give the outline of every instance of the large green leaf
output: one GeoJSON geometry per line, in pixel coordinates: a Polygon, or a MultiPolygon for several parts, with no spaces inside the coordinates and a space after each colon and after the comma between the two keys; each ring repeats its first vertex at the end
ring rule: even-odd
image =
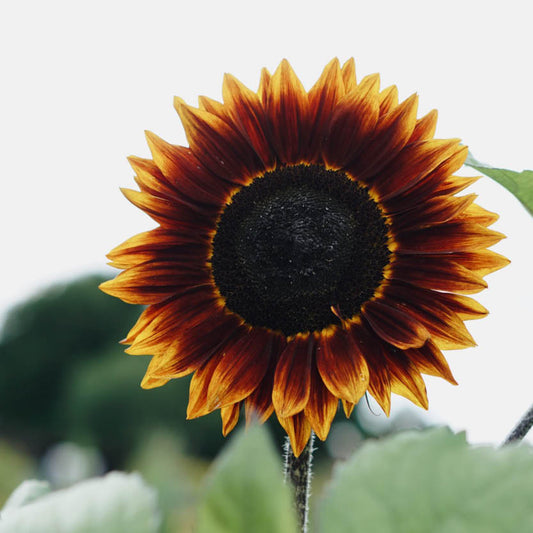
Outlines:
{"type": "Polygon", "coordinates": [[[293,533],[297,531],[290,490],[283,482],[282,467],[279,455],[273,448],[267,430],[262,426],[254,426],[237,434],[214,463],[208,479],[204,498],[199,507],[196,533],[293,533]]]}
{"type": "Polygon", "coordinates": [[[503,532],[528,533],[533,532],[533,450],[525,445],[507,447],[503,449],[469,446],[463,434],[454,434],[447,429],[442,428],[419,432],[410,432],[398,435],[390,439],[366,444],[344,467],[339,468],[325,496],[319,516],[320,533],[499,533],[503,532]]]}
{"type": "Polygon", "coordinates": [[[24,482],[8,501],[0,513],[0,533],[155,533],[159,531],[160,517],[157,509],[155,492],[143,482],[139,475],[114,472],[100,478],[95,478],[56,492],[46,493],[47,489],[46,485],[38,482],[24,482]]]}
{"type": "Polygon", "coordinates": [[[488,165],[479,162],[469,153],[467,158],[465,164],[492,178],[503,186],[508,190],[525,206],[529,213],[533,215],[533,170],[525,170],[521,172],[517,172],[510,170],[498,168],[494,168],[488,165]]]}

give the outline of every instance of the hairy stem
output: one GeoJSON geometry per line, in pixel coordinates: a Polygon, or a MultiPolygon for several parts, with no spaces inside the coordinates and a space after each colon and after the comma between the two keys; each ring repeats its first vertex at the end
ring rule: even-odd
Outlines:
{"type": "Polygon", "coordinates": [[[529,431],[533,425],[533,406],[531,406],[527,412],[523,416],[511,432],[506,439],[503,444],[504,446],[514,442],[522,440],[526,435],[529,431]]]}
{"type": "Polygon", "coordinates": [[[295,457],[292,450],[289,438],[287,436],[285,441],[284,472],[285,482],[289,481],[292,485],[294,489],[294,500],[301,531],[303,533],[307,533],[308,529],[309,505],[310,490],[311,484],[313,444],[314,440],[314,434],[312,431],[310,439],[299,457],[295,457]]]}

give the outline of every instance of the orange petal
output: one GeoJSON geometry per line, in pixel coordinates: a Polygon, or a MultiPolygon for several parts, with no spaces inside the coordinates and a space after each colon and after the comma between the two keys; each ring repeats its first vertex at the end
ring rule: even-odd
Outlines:
{"type": "Polygon", "coordinates": [[[426,228],[403,231],[395,235],[396,250],[406,254],[433,254],[438,253],[447,254],[453,252],[471,252],[490,247],[506,237],[503,234],[486,228],[478,224],[451,221],[450,222],[426,228]]]}
{"type": "Polygon", "coordinates": [[[355,403],[363,396],[368,387],[368,370],[366,362],[351,335],[341,328],[334,331],[326,331],[321,333],[317,347],[316,356],[317,367],[324,383],[327,387],[336,397],[355,403]]]}
{"type": "Polygon", "coordinates": [[[346,93],[353,90],[357,87],[355,62],[353,58],[349,58],[343,65],[341,69],[342,77],[346,93]]]}
{"type": "Polygon", "coordinates": [[[378,97],[380,105],[380,115],[384,115],[390,112],[394,108],[398,105],[398,90],[396,86],[392,85],[380,92],[378,97]]]}
{"type": "Polygon", "coordinates": [[[362,309],[362,313],[376,334],[385,341],[397,347],[402,349],[421,346],[430,338],[430,334],[426,328],[417,320],[412,316],[397,309],[378,301],[368,301],[362,309]]]}
{"type": "Polygon", "coordinates": [[[419,371],[414,362],[411,362],[404,351],[396,349],[392,347],[385,350],[391,378],[391,389],[393,393],[401,395],[411,401],[416,405],[428,410],[428,402],[425,384],[419,371]]]}
{"type": "MultiPolygon", "coordinates": [[[[174,196],[186,203],[188,198],[195,204],[209,204],[219,208],[224,205],[232,189],[231,185],[204,168],[199,160],[189,148],[174,145],[167,143],[153,133],[146,132],[146,136],[149,147],[155,162],[164,174],[166,182],[170,184],[171,190],[175,191],[174,196]]],[[[138,176],[140,175],[139,160],[134,158],[129,158],[131,164],[136,171],[138,176]]]]}
{"type": "Polygon", "coordinates": [[[128,200],[134,205],[142,210],[158,223],[162,226],[175,228],[190,227],[198,228],[203,232],[206,228],[210,228],[216,224],[216,218],[210,218],[196,212],[184,203],[165,198],[155,197],[150,194],[129,189],[121,188],[121,191],[128,200]]]}
{"type": "Polygon", "coordinates": [[[475,223],[487,227],[491,225],[499,219],[499,215],[487,210],[476,204],[471,204],[457,219],[463,221],[470,223],[475,223]]]}
{"type": "Polygon", "coordinates": [[[356,404],[351,402],[346,401],[341,399],[341,401],[346,418],[350,418],[356,404]]]}
{"type": "Polygon", "coordinates": [[[179,378],[191,373],[216,354],[223,351],[224,346],[234,336],[242,333],[241,319],[233,315],[228,315],[221,311],[211,313],[202,321],[189,328],[185,327],[179,330],[179,335],[163,355],[167,361],[165,365],[156,371],[157,377],[179,378]]]}
{"type": "Polygon", "coordinates": [[[427,140],[433,138],[435,133],[436,129],[438,114],[437,110],[432,110],[427,114],[423,117],[417,121],[413,132],[409,140],[410,144],[417,141],[427,140]]]}
{"type": "Polygon", "coordinates": [[[408,349],[405,353],[410,360],[415,363],[419,371],[425,374],[443,378],[453,385],[458,385],[452,374],[448,364],[441,351],[432,341],[428,341],[423,347],[416,349],[408,349]]]}
{"type": "Polygon", "coordinates": [[[415,186],[426,176],[444,162],[457,154],[461,154],[464,162],[467,152],[467,148],[459,145],[459,139],[442,140],[438,139],[433,139],[409,144],[384,168],[382,168],[372,183],[381,200],[385,201],[415,186]]]}
{"type": "Polygon", "coordinates": [[[223,352],[223,358],[212,376],[208,394],[210,401],[217,406],[225,406],[239,402],[247,397],[258,387],[268,368],[273,346],[273,334],[266,329],[255,327],[226,346],[223,352]]]}
{"type": "Polygon", "coordinates": [[[361,352],[364,356],[369,369],[369,384],[368,391],[376,400],[387,416],[389,416],[391,399],[391,390],[390,375],[387,361],[384,355],[383,345],[373,332],[370,326],[364,321],[351,324],[349,331],[361,352]]]}
{"type": "Polygon", "coordinates": [[[396,233],[421,227],[447,222],[452,220],[468,208],[477,197],[476,193],[459,197],[437,197],[429,200],[425,203],[423,208],[414,208],[409,211],[396,215],[392,218],[393,232],[396,233]]]}
{"type": "Polygon", "coordinates": [[[260,100],[264,107],[269,98],[270,91],[271,85],[271,80],[272,76],[266,68],[261,69],[261,74],[259,86],[257,93],[260,100]]]}
{"type": "Polygon", "coordinates": [[[139,304],[155,304],[163,301],[175,295],[185,288],[206,284],[209,279],[205,270],[202,265],[191,258],[190,264],[184,261],[160,261],[154,260],[129,268],[117,275],[115,279],[104,282],[100,286],[101,290],[128,303],[139,304]]]}
{"type": "Polygon", "coordinates": [[[304,160],[306,147],[308,142],[309,121],[308,97],[307,93],[288,62],[285,58],[280,64],[271,78],[266,108],[270,124],[270,140],[280,160],[284,163],[298,163],[304,160]]]}
{"type": "Polygon", "coordinates": [[[307,418],[302,411],[296,415],[285,418],[278,416],[278,420],[280,424],[284,429],[289,437],[294,456],[298,457],[305,447],[309,440],[311,433],[311,426],[307,418]]]}
{"type": "MultiPolygon", "coordinates": [[[[378,188],[379,192],[386,189],[386,184],[382,183],[381,176],[381,170],[400,153],[409,139],[415,126],[418,103],[418,96],[414,94],[388,113],[379,117],[375,129],[361,154],[350,163],[349,168],[359,179],[367,180],[378,188]]],[[[391,178],[388,172],[384,170],[383,177],[388,182],[391,178]]]]}
{"type": "Polygon", "coordinates": [[[266,170],[270,170],[274,167],[275,159],[275,154],[267,139],[266,133],[267,129],[267,120],[264,109],[257,94],[249,89],[233,76],[226,74],[224,78],[223,89],[223,98],[232,121],[255,151],[262,162],[266,170]]]}
{"type": "Polygon", "coordinates": [[[131,346],[125,351],[132,355],[141,355],[165,351],[181,334],[183,328],[202,321],[215,313],[220,312],[217,300],[210,290],[203,287],[189,290],[175,298],[157,305],[157,312],[151,316],[150,322],[145,324],[141,329],[137,329],[133,336],[131,331],[126,340],[131,346]]]}
{"type": "Polygon", "coordinates": [[[224,438],[230,433],[237,423],[239,419],[240,411],[240,401],[235,403],[221,408],[221,417],[223,426],[222,431],[224,438]]]}
{"type": "Polygon", "coordinates": [[[377,95],[378,88],[376,83],[363,83],[354,90],[347,93],[337,104],[329,121],[329,130],[327,134],[328,142],[324,144],[323,151],[324,160],[333,168],[341,168],[348,164],[364,147],[364,141],[374,129],[377,122],[379,111],[379,103],[377,95]]]}
{"type": "Polygon", "coordinates": [[[305,415],[309,421],[318,438],[324,441],[328,434],[333,420],[336,414],[338,406],[338,398],[333,395],[324,384],[315,365],[312,365],[311,376],[310,395],[309,400],[304,410],[305,415]]]}
{"type": "Polygon", "coordinates": [[[309,92],[310,120],[311,127],[310,146],[309,153],[313,161],[319,161],[320,146],[326,139],[330,118],[338,102],[344,95],[345,91],[338,59],[335,58],[326,66],[321,76],[309,92]]]}
{"type": "Polygon", "coordinates": [[[158,258],[162,259],[186,254],[189,250],[197,248],[203,249],[207,257],[209,243],[207,239],[201,232],[193,234],[167,228],[158,227],[146,232],[135,235],[109,252],[106,256],[111,260],[113,267],[125,269],[158,258]]]}
{"type": "Polygon", "coordinates": [[[413,285],[429,289],[467,294],[477,293],[487,287],[487,283],[477,274],[460,265],[445,255],[437,256],[408,256],[399,256],[387,274],[388,278],[407,282],[413,285]]]}
{"type": "Polygon", "coordinates": [[[190,147],[193,152],[210,171],[231,183],[246,184],[250,178],[265,168],[261,164],[256,154],[239,132],[217,116],[208,112],[178,102],[177,109],[186,132],[190,147]]]}
{"type": "Polygon", "coordinates": [[[479,319],[488,315],[488,310],[475,300],[466,296],[459,295],[440,292],[435,292],[435,298],[454,312],[463,320],[479,319]]]}
{"type": "Polygon", "coordinates": [[[203,416],[214,410],[216,407],[208,408],[208,389],[213,374],[222,357],[222,353],[217,353],[203,363],[195,372],[191,380],[189,388],[189,402],[187,408],[187,418],[188,420],[203,416]]]}
{"type": "Polygon", "coordinates": [[[436,342],[439,348],[448,350],[476,346],[475,342],[460,318],[446,306],[442,304],[434,297],[435,291],[418,288],[411,285],[396,283],[391,283],[384,290],[383,299],[389,304],[415,317],[430,332],[432,340],[436,342]]]}
{"type": "Polygon", "coordinates": [[[315,341],[313,336],[308,334],[299,334],[288,342],[287,346],[281,354],[275,373],[272,399],[277,415],[284,418],[290,417],[303,410],[308,401],[310,392],[310,380],[311,364],[315,348],[315,341]]]}
{"type": "Polygon", "coordinates": [[[245,400],[245,412],[247,424],[250,424],[255,417],[261,423],[265,422],[271,415],[274,409],[272,402],[272,395],[275,370],[281,354],[286,346],[286,341],[284,336],[280,335],[273,336],[273,346],[268,368],[263,379],[259,385],[245,400]]]}
{"type": "MultiPolygon", "coordinates": [[[[447,254],[447,258],[467,268],[480,276],[485,276],[504,267],[511,262],[505,257],[491,250],[479,250],[474,252],[458,252],[447,254]]],[[[427,255],[424,257],[433,257],[438,261],[442,256],[438,255],[434,256],[427,255]]]]}

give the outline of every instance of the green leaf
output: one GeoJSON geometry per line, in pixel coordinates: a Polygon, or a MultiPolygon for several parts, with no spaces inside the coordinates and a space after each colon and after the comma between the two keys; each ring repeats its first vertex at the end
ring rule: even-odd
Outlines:
{"type": "Polygon", "coordinates": [[[262,426],[253,426],[236,435],[215,461],[209,476],[205,496],[198,509],[196,533],[293,533],[297,531],[290,490],[283,482],[282,465],[278,454],[273,448],[267,430],[262,426]]]}
{"type": "Polygon", "coordinates": [[[127,474],[119,472],[113,472],[108,475],[79,483],[69,488],[46,494],[44,488],[36,483],[25,484],[15,491],[17,506],[11,499],[11,504],[4,507],[0,515],[0,533],[131,533],[155,533],[159,531],[160,517],[157,509],[155,492],[143,482],[139,474],[127,474]],[[38,497],[39,490],[44,495],[38,497]]]}
{"type": "Polygon", "coordinates": [[[326,494],[319,515],[320,533],[352,533],[358,531],[373,533],[498,533],[506,531],[517,533],[529,533],[533,531],[533,515],[531,511],[533,498],[533,451],[528,445],[510,446],[503,449],[469,446],[463,434],[454,434],[445,427],[421,432],[408,432],[383,441],[378,441],[364,445],[343,468],[339,468],[326,494]]]}
{"type": "Polygon", "coordinates": [[[479,162],[469,153],[467,158],[465,164],[492,178],[503,186],[508,190],[525,206],[529,213],[533,215],[533,170],[525,170],[521,172],[517,172],[510,170],[498,168],[494,168],[490,166],[479,162]]]}

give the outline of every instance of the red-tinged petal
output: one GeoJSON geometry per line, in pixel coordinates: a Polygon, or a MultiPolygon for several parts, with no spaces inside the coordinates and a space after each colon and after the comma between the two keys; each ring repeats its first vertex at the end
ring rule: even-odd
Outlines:
{"type": "Polygon", "coordinates": [[[398,105],[398,91],[397,87],[393,85],[388,87],[379,93],[380,112],[380,116],[385,115],[398,105]]]}
{"type": "Polygon", "coordinates": [[[428,341],[423,347],[416,349],[408,349],[405,353],[408,358],[413,362],[414,362],[420,372],[429,375],[443,378],[453,385],[458,385],[452,374],[448,364],[442,353],[435,343],[428,341]]]}
{"type": "Polygon", "coordinates": [[[209,244],[207,235],[187,233],[173,230],[169,228],[163,228],[159,227],[134,236],[129,239],[109,252],[107,256],[115,267],[124,269],[159,258],[165,259],[182,256],[187,253],[192,249],[198,248],[199,250],[203,249],[206,256],[209,244]]]}
{"type": "Polygon", "coordinates": [[[161,170],[153,160],[130,156],[128,160],[136,174],[135,179],[141,190],[154,196],[169,199],[176,199],[176,191],[165,177],[161,170]]]}
{"type": "MultiPolygon", "coordinates": [[[[446,258],[455,262],[475,273],[479,276],[483,277],[504,267],[511,262],[505,257],[491,250],[479,250],[475,252],[458,252],[447,254],[446,258]]],[[[434,258],[435,261],[440,261],[443,257],[440,255],[431,256],[429,253],[425,258],[434,258]]]]}
{"type": "Polygon", "coordinates": [[[388,182],[391,178],[389,170],[381,170],[402,151],[415,127],[418,104],[418,96],[414,94],[388,113],[379,117],[374,131],[365,146],[363,152],[351,161],[348,168],[360,179],[368,181],[381,192],[387,189],[388,182]]]}
{"type": "Polygon", "coordinates": [[[382,343],[376,338],[374,333],[368,323],[363,318],[363,322],[357,322],[351,325],[349,330],[355,341],[360,351],[364,355],[369,371],[369,384],[368,391],[375,399],[387,416],[389,416],[391,400],[391,391],[390,374],[387,361],[385,357],[382,343]]]}
{"type": "Polygon", "coordinates": [[[340,399],[342,400],[341,401],[346,418],[350,418],[356,404],[351,402],[346,402],[348,401],[340,399]]]}
{"type": "Polygon", "coordinates": [[[463,221],[467,223],[473,223],[481,225],[487,227],[491,225],[499,219],[499,215],[495,213],[489,211],[476,204],[470,206],[456,218],[458,220],[463,221]]]}
{"type": "MultiPolygon", "coordinates": [[[[230,117],[228,108],[222,103],[208,97],[204,96],[198,96],[198,108],[207,112],[215,115],[227,123],[233,126],[233,122],[230,117]]],[[[180,99],[175,100],[180,104],[185,104],[185,102],[180,99]]]]}
{"type": "Polygon", "coordinates": [[[145,192],[141,192],[129,189],[122,188],[121,190],[125,197],[134,205],[142,210],[163,227],[169,227],[179,229],[187,228],[197,230],[203,232],[211,230],[216,224],[216,218],[194,211],[191,207],[181,202],[153,196],[145,192]]]}
{"type": "Polygon", "coordinates": [[[393,393],[401,395],[412,402],[416,405],[428,410],[428,403],[426,387],[420,372],[414,362],[410,361],[405,352],[390,346],[385,352],[388,361],[391,380],[391,389],[393,393]]]}
{"type": "Polygon", "coordinates": [[[115,279],[102,283],[100,287],[106,293],[119,298],[128,303],[139,304],[155,304],[166,300],[185,288],[207,284],[209,279],[205,269],[200,262],[196,262],[191,258],[190,265],[185,261],[161,261],[153,260],[130,268],[118,274],[115,279]]]}
{"type": "Polygon", "coordinates": [[[367,365],[363,355],[350,334],[341,328],[331,331],[321,332],[316,352],[316,361],[318,370],[326,387],[338,398],[357,403],[367,390],[369,377],[367,365]]]}
{"type": "Polygon", "coordinates": [[[423,256],[399,256],[387,274],[387,278],[403,281],[419,287],[441,291],[457,292],[463,294],[471,294],[479,292],[487,287],[487,283],[478,275],[444,255],[436,257],[431,257],[423,256]]]}
{"type": "Polygon", "coordinates": [[[414,208],[411,210],[392,217],[393,232],[395,233],[408,230],[442,223],[450,221],[459,215],[472,204],[477,197],[476,193],[460,197],[438,197],[427,201],[422,208],[414,208]]]}
{"type": "Polygon", "coordinates": [[[474,252],[491,246],[503,239],[505,235],[477,224],[451,221],[447,223],[420,229],[409,230],[398,233],[394,239],[397,247],[393,250],[403,254],[448,254],[454,252],[474,252]]]}
{"type": "Polygon", "coordinates": [[[479,180],[480,177],[471,177],[449,176],[449,177],[437,182],[437,185],[434,189],[434,194],[437,196],[445,196],[454,195],[464,190],[479,180]]]}
{"type": "Polygon", "coordinates": [[[459,139],[442,140],[436,139],[407,144],[386,167],[382,168],[377,176],[373,178],[372,185],[382,201],[386,201],[411,188],[415,187],[423,178],[436,169],[442,163],[458,154],[467,154],[467,147],[459,146],[459,139]]]}
{"type": "Polygon", "coordinates": [[[413,316],[424,325],[431,335],[432,340],[436,342],[439,348],[449,350],[470,347],[477,345],[459,317],[447,307],[439,302],[434,296],[435,292],[430,290],[393,282],[383,289],[383,299],[390,305],[413,316]]]}
{"type": "Polygon", "coordinates": [[[323,158],[329,166],[335,168],[345,167],[362,149],[365,141],[374,129],[377,122],[379,111],[378,90],[377,83],[362,83],[354,90],[347,93],[337,104],[330,119],[327,140],[323,147],[323,158]]]}
{"type": "Polygon", "coordinates": [[[463,320],[469,320],[482,318],[488,315],[488,310],[475,300],[466,296],[439,292],[434,292],[436,299],[458,315],[463,320]]]}
{"type": "Polygon", "coordinates": [[[320,375],[315,365],[313,365],[311,372],[310,396],[304,412],[318,438],[324,441],[328,434],[333,420],[336,414],[338,406],[338,398],[333,395],[324,384],[320,375]]]}
{"type": "Polygon", "coordinates": [[[409,314],[378,301],[369,301],[364,305],[362,313],[376,334],[382,339],[392,345],[402,349],[413,347],[421,347],[430,337],[430,333],[419,321],[409,314]]]}
{"type": "Polygon", "coordinates": [[[457,166],[459,169],[464,158],[464,153],[459,152],[444,162],[422,179],[413,187],[396,196],[389,198],[382,203],[387,213],[401,213],[415,209],[421,210],[427,201],[440,197],[448,197],[458,193],[465,189],[479,178],[462,178],[450,175],[457,166]]]}
{"type": "Polygon", "coordinates": [[[180,330],[180,335],[164,354],[165,365],[158,369],[155,375],[159,377],[177,378],[185,376],[196,370],[203,364],[222,351],[226,343],[230,341],[234,336],[242,334],[242,328],[241,321],[235,316],[226,314],[222,312],[215,312],[195,327],[180,330]]]}
{"type": "Polygon", "coordinates": [[[141,388],[149,390],[150,389],[157,388],[163,386],[171,380],[164,378],[154,378],[146,374],[141,383],[141,388]]]}
{"type": "Polygon", "coordinates": [[[229,114],[233,122],[250,145],[255,151],[262,162],[265,169],[270,170],[274,167],[275,159],[275,154],[267,139],[267,120],[263,106],[257,94],[249,89],[233,76],[226,74],[224,78],[223,89],[223,98],[229,114]]]}
{"type": "Polygon", "coordinates": [[[203,416],[215,409],[209,409],[207,400],[208,396],[208,390],[211,378],[218,364],[222,357],[222,353],[218,353],[209,359],[196,370],[191,380],[189,390],[189,402],[187,408],[187,418],[188,420],[203,416]]]}
{"type": "Polygon", "coordinates": [[[343,65],[341,69],[342,77],[346,93],[352,91],[357,87],[355,62],[353,58],[349,58],[343,65]]]}
{"type": "MultiPolygon", "coordinates": [[[[203,167],[193,152],[188,148],[167,143],[152,133],[146,132],[147,141],[155,162],[162,171],[167,182],[175,192],[173,196],[186,203],[188,199],[195,204],[208,204],[219,208],[224,205],[231,192],[232,188],[230,184],[213,174],[203,167]]],[[[138,161],[130,157],[130,162],[139,176],[138,161]]]]}
{"type": "Polygon", "coordinates": [[[143,355],[151,352],[156,353],[167,350],[180,335],[181,330],[185,327],[190,327],[207,319],[213,314],[220,312],[220,304],[210,288],[200,287],[190,289],[181,294],[166,305],[158,305],[157,315],[140,331],[136,332],[135,336],[126,352],[132,355],[143,355]]]}
{"type": "Polygon", "coordinates": [[[245,184],[249,182],[250,178],[264,169],[255,153],[239,132],[217,116],[206,111],[200,110],[184,104],[178,104],[177,109],[184,126],[191,149],[194,153],[210,171],[231,183],[245,184]]]}
{"type": "Polygon", "coordinates": [[[310,391],[310,381],[311,363],[313,359],[315,348],[315,340],[312,334],[299,334],[288,342],[287,346],[281,354],[275,373],[272,400],[277,415],[284,418],[289,417],[303,410],[308,402],[310,391]]]}
{"type": "Polygon", "coordinates": [[[251,328],[246,334],[238,338],[232,343],[228,343],[224,350],[222,359],[212,377],[208,394],[211,405],[224,406],[239,402],[247,397],[258,387],[268,368],[273,348],[273,333],[263,328],[251,328]]]}
{"type": "Polygon", "coordinates": [[[159,367],[161,359],[157,356],[153,356],[151,359],[144,377],[141,383],[141,387],[144,389],[150,389],[157,388],[166,384],[170,379],[166,378],[153,377],[153,371],[159,367]]]}
{"type": "Polygon", "coordinates": [[[266,421],[274,411],[272,400],[272,395],[274,380],[275,370],[281,354],[286,346],[286,340],[284,336],[280,335],[273,336],[273,346],[268,368],[263,379],[257,388],[245,399],[245,409],[246,423],[249,424],[256,418],[261,424],[266,421]]]}
{"type": "Polygon", "coordinates": [[[305,154],[308,144],[309,118],[308,94],[292,69],[288,61],[284,59],[274,73],[270,81],[266,108],[270,126],[270,140],[280,160],[284,163],[298,163],[305,160],[305,154]]]}
{"type": "Polygon", "coordinates": [[[257,93],[263,107],[265,106],[269,98],[270,89],[272,76],[266,68],[263,68],[261,71],[260,81],[257,93]]]}
{"type": "Polygon", "coordinates": [[[233,429],[237,423],[239,419],[241,402],[238,402],[231,405],[227,406],[221,408],[221,417],[223,426],[222,429],[223,436],[226,437],[233,429]]]}
{"type": "Polygon", "coordinates": [[[311,435],[311,426],[307,418],[302,411],[296,415],[284,418],[278,415],[278,420],[280,424],[284,429],[289,437],[294,456],[298,458],[308,442],[311,435]]]}
{"type": "Polygon", "coordinates": [[[321,76],[309,92],[309,96],[311,135],[309,143],[311,148],[309,152],[313,160],[319,160],[320,148],[321,144],[326,140],[328,125],[332,114],[338,101],[344,96],[345,90],[339,63],[338,59],[334,58],[325,68],[321,76]]]}
{"type": "Polygon", "coordinates": [[[413,132],[409,140],[409,143],[431,139],[433,138],[435,133],[436,129],[438,114],[437,110],[434,109],[417,121],[413,132]]]}

